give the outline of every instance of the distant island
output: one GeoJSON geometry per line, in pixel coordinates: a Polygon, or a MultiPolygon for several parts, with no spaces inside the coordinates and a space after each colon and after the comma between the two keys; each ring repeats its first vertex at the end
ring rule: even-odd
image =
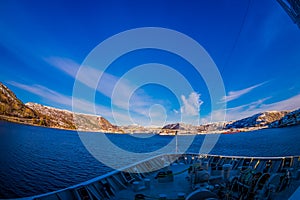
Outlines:
{"type": "Polygon", "coordinates": [[[164,135],[185,134],[196,134],[219,133],[228,134],[256,130],[264,128],[276,128],[296,125],[300,125],[300,109],[292,111],[268,111],[256,114],[250,117],[238,120],[227,122],[217,122],[195,126],[193,125],[181,123],[168,124],[163,127],[145,127],[137,125],[119,126],[111,124],[108,120],[101,116],[91,115],[71,112],[71,111],[59,109],[34,103],[28,103],[24,104],[10,89],[0,82],[0,120],[3,120],[18,123],[55,128],[70,130],[74,130],[96,132],[123,133],[151,133],[164,135]]]}

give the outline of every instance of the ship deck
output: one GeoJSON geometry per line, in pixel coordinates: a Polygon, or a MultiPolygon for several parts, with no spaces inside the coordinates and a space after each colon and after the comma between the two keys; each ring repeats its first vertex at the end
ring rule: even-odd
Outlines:
{"type": "Polygon", "coordinates": [[[150,179],[150,186],[149,188],[143,187],[144,183],[139,181],[141,189],[138,191],[134,191],[133,185],[130,185],[128,188],[117,193],[115,199],[125,200],[126,199],[131,200],[135,199],[135,195],[137,194],[141,194],[145,195],[149,199],[158,199],[161,197],[159,196],[164,196],[168,198],[166,199],[176,199],[178,198],[178,194],[182,194],[186,195],[192,192],[193,191],[191,187],[191,185],[187,177],[188,177],[188,173],[186,170],[184,173],[180,173],[188,168],[190,166],[184,164],[180,164],[176,165],[172,165],[171,170],[172,170],[174,174],[179,173],[181,174],[174,176],[174,181],[170,182],[160,183],[156,178],[155,180],[156,173],[152,173],[148,176],[144,178],[149,179],[150,179]]]}
{"type": "Polygon", "coordinates": [[[168,154],[154,157],[129,166],[123,169],[117,170],[83,183],[58,191],[32,197],[25,199],[46,200],[59,200],[72,199],[85,200],[106,199],[119,200],[176,199],[185,199],[189,200],[210,198],[219,199],[229,199],[233,200],[242,199],[271,199],[278,200],[287,199],[296,200],[300,199],[300,156],[278,157],[239,157],[193,154],[168,154]]]}
{"type": "MultiPolygon", "coordinates": [[[[174,177],[173,182],[167,182],[163,183],[159,182],[156,178],[156,173],[152,173],[148,175],[145,179],[150,179],[150,187],[144,187],[144,180],[139,180],[139,190],[135,192],[134,184],[130,184],[127,188],[117,193],[112,199],[118,200],[116,199],[125,200],[134,200],[137,194],[141,194],[145,196],[145,199],[173,199],[171,200],[179,199],[185,199],[189,194],[193,192],[192,185],[189,179],[188,171],[184,171],[191,166],[183,163],[175,164],[170,167],[174,174],[179,174],[174,177]],[[184,196],[184,198],[179,197],[184,196]]],[[[289,185],[284,191],[280,192],[274,192],[271,196],[271,200],[283,200],[287,199],[292,200],[296,200],[300,199],[300,181],[293,177],[293,179],[289,185]],[[299,190],[296,192],[297,188],[299,190]]],[[[239,171],[235,170],[231,172],[231,176],[235,176],[239,171]]],[[[234,194],[234,199],[239,199],[239,193],[234,194]]],[[[219,177],[211,177],[212,180],[219,177]]]]}

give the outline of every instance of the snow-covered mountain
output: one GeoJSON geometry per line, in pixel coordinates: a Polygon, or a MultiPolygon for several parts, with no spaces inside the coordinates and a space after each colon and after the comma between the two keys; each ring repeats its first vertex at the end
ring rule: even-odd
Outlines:
{"type": "Polygon", "coordinates": [[[286,115],[290,111],[269,111],[265,112],[259,113],[249,117],[229,123],[225,126],[226,129],[237,128],[257,127],[266,127],[270,124],[278,120],[279,120],[286,115]]]}
{"type": "Polygon", "coordinates": [[[165,125],[162,129],[162,132],[171,132],[177,130],[179,134],[182,133],[196,133],[194,134],[201,133],[225,133],[229,131],[235,132],[257,130],[257,129],[266,128],[283,127],[287,126],[300,124],[300,109],[292,112],[290,111],[268,111],[256,114],[252,116],[238,120],[233,121],[229,122],[215,122],[207,124],[204,124],[197,126],[181,123],[177,123],[165,125]]]}
{"type": "Polygon", "coordinates": [[[124,132],[119,128],[111,124],[108,120],[100,116],[91,115],[69,112],[71,111],[63,110],[59,109],[34,103],[28,103],[24,104],[21,100],[19,100],[13,92],[7,87],[0,82],[0,119],[9,121],[13,122],[44,126],[54,128],[77,130],[86,131],[116,132],[120,133],[124,132]]]}
{"type": "Polygon", "coordinates": [[[76,129],[82,131],[108,132],[115,132],[122,133],[122,130],[116,126],[112,125],[109,121],[104,118],[100,116],[84,114],[79,113],[75,113],[65,110],[55,108],[34,103],[26,103],[26,105],[33,110],[44,116],[46,122],[46,126],[55,128],[72,129],[76,129]]]}
{"type": "Polygon", "coordinates": [[[299,125],[300,123],[300,109],[296,109],[298,110],[295,110],[287,114],[279,120],[276,121],[270,124],[269,127],[274,128],[290,126],[295,125],[299,125]]]}
{"type": "MultiPolygon", "coordinates": [[[[120,127],[113,125],[107,120],[100,116],[91,115],[71,112],[71,111],[59,109],[34,103],[29,103],[25,104],[20,100],[16,96],[12,91],[0,82],[0,119],[20,123],[44,126],[54,128],[56,128],[86,131],[123,133],[122,127],[120,127]]],[[[300,109],[293,111],[270,111],[259,113],[243,119],[229,122],[217,122],[195,126],[193,125],[182,123],[178,123],[168,124],[161,128],[156,127],[152,128],[134,125],[123,126],[126,133],[144,133],[148,132],[155,133],[172,133],[178,131],[178,133],[190,133],[192,134],[214,132],[223,132],[229,129],[231,130],[246,131],[250,128],[256,129],[265,128],[274,128],[300,124],[300,109]]]]}

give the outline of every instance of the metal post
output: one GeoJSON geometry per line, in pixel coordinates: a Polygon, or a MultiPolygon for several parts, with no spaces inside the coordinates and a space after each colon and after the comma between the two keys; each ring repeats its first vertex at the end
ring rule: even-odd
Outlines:
{"type": "Polygon", "coordinates": [[[175,153],[178,153],[178,144],[177,135],[177,131],[175,131],[175,140],[176,142],[175,153]]]}

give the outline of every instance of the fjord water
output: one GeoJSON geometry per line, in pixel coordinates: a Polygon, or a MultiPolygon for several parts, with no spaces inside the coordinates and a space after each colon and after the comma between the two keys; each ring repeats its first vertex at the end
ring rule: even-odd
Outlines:
{"type": "MultiPolygon", "coordinates": [[[[76,131],[68,131],[23,125],[0,121],[0,198],[12,198],[30,196],[60,189],[88,180],[112,170],[95,159],[86,149],[82,143],[76,131]]],[[[234,134],[221,135],[211,154],[230,155],[261,156],[275,156],[300,155],[300,147],[298,143],[300,140],[300,126],[277,129],[270,129],[234,134]]],[[[134,152],[148,152],[156,150],[168,144],[174,138],[171,136],[162,136],[156,135],[146,138],[140,138],[129,135],[111,134],[105,134],[111,141],[123,149],[134,152]]],[[[188,151],[193,152],[198,152],[204,138],[204,135],[198,135],[195,139],[188,151]]],[[[103,133],[86,133],[84,134],[92,134],[94,138],[103,133]]],[[[191,137],[189,136],[178,136],[181,137],[191,137]]],[[[110,159],[115,159],[112,155],[110,159]]]]}

